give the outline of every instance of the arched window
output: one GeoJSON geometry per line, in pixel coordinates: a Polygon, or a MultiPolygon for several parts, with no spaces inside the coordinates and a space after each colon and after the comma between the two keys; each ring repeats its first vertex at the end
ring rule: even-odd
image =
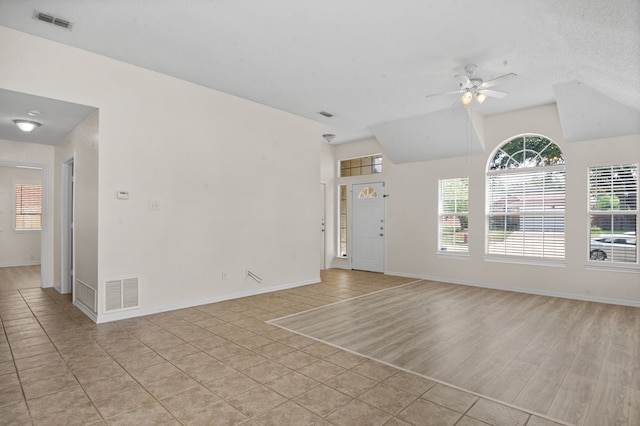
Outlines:
{"type": "Polygon", "coordinates": [[[487,177],[487,253],[491,255],[562,260],[565,256],[565,181],[564,156],[558,145],[543,136],[535,135],[523,135],[510,140],[500,146],[488,164],[487,177]]]}

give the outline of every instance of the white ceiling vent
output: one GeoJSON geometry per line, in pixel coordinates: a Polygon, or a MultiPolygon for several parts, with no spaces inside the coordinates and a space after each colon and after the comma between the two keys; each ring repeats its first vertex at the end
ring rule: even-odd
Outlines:
{"type": "Polygon", "coordinates": [[[39,21],[47,23],[66,29],[71,30],[73,24],[69,21],[56,16],[49,13],[45,13],[34,10],[33,18],[39,21]]]}
{"type": "Polygon", "coordinates": [[[126,279],[105,281],[105,312],[134,308],[139,307],[138,287],[138,278],[130,278],[126,279]]]}

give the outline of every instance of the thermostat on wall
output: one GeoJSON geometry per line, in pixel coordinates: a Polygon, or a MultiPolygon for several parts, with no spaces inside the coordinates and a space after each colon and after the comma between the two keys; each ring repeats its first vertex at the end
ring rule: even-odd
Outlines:
{"type": "Polygon", "coordinates": [[[124,200],[128,200],[129,198],[129,192],[127,191],[117,191],[117,199],[124,200]]]}

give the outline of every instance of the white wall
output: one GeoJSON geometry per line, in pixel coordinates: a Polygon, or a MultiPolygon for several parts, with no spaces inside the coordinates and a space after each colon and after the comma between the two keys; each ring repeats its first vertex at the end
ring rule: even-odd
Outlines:
{"type": "MultiPolygon", "coordinates": [[[[640,162],[640,135],[567,143],[564,139],[555,104],[485,118],[486,153],[477,155],[395,165],[385,156],[382,175],[353,178],[353,182],[383,180],[387,181],[387,273],[434,279],[456,283],[518,289],[524,291],[571,295],[572,297],[640,304],[640,270],[612,271],[606,268],[597,268],[588,262],[589,228],[589,216],[587,210],[587,169],[589,165],[610,162],[640,162]],[[544,135],[555,141],[565,153],[567,180],[566,233],[566,262],[558,267],[485,261],[485,175],[488,159],[497,147],[508,138],[524,133],[536,133],[544,135]],[[468,176],[470,180],[469,235],[470,251],[468,257],[457,257],[438,254],[438,179],[468,176]]],[[[336,146],[335,161],[380,152],[381,148],[375,139],[357,143],[336,146]]],[[[335,265],[349,267],[347,263],[338,258],[335,265]]]]}
{"type": "Polygon", "coordinates": [[[61,255],[62,241],[61,237],[62,213],[63,164],[73,157],[74,163],[74,192],[75,218],[74,227],[75,249],[75,278],[87,284],[97,290],[98,276],[98,197],[99,185],[98,181],[99,159],[98,150],[99,114],[97,110],[73,130],[61,141],[55,147],[55,185],[54,215],[56,219],[54,223],[55,254],[54,259],[54,268],[55,286],[61,289],[61,270],[62,262],[61,255]]]}
{"type": "Polygon", "coordinates": [[[101,298],[105,280],[140,277],[140,309],[112,314],[105,313],[101,302],[97,321],[104,321],[217,300],[245,294],[318,281],[319,250],[317,227],[319,168],[319,125],[309,120],[183,81],[5,28],[0,27],[0,54],[3,58],[0,76],[3,88],[97,107],[100,111],[99,148],[98,234],[98,288],[101,298]],[[247,268],[263,278],[261,285],[246,277],[247,268]],[[118,190],[128,190],[131,198],[126,201],[115,199],[118,190]],[[149,211],[149,200],[159,200],[160,211],[149,211]],[[223,271],[229,279],[222,280],[223,271]]]}
{"type": "Polygon", "coordinates": [[[0,166],[0,267],[31,265],[39,265],[41,260],[41,231],[16,231],[14,224],[15,206],[14,189],[16,184],[27,184],[42,185],[42,170],[0,166]]]}
{"type": "MultiPolygon", "coordinates": [[[[40,235],[44,250],[40,249],[40,261],[42,269],[42,287],[53,287],[53,215],[48,213],[53,212],[53,199],[54,192],[52,184],[53,180],[53,168],[54,148],[51,146],[4,140],[0,140],[0,163],[13,166],[18,165],[39,167],[43,170],[39,173],[42,180],[43,188],[43,231],[40,235]]],[[[2,215],[10,215],[10,213],[5,213],[2,215]]],[[[3,233],[7,232],[7,227],[3,233]]],[[[0,263],[4,263],[1,259],[0,263]]]]}

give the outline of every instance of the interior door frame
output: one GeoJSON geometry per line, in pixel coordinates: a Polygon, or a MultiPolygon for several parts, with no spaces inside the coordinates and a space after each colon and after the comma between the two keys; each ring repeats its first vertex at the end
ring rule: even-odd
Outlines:
{"type": "Polygon", "coordinates": [[[380,180],[381,181],[359,182],[350,183],[349,191],[351,195],[348,198],[349,205],[347,210],[350,212],[348,220],[349,224],[348,229],[348,239],[351,248],[349,250],[349,268],[353,270],[353,260],[355,257],[355,253],[353,252],[355,235],[354,230],[354,224],[353,220],[355,215],[355,205],[354,200],[355,194],[354,187],[362,185],[363,186],[377,184],[381,184],[384,189],[384,194],[381,195],[383,206],[383,217],[384,217],[382,245],[382,270],[380,273],[386,273],[386,263],[387,249],[386,245],[387,239],[387,228],[386,205],[386,181],[380,180]]]}
{"type": "Polygon", "coordinates": [[[70,157],[62,161],[61,165],[62,169],[61,178],[61,228],[60,232],[61,240],[61,294],[74,293],[75,271],[75,255],[76,251],[74,226],[75,222],[75,187],[76,189],[75,177],[76,157],[74,152],[70,157]],[[68,237],[70,229],[72,232],[72,238],[68,237]],[[71,268],[71,274],[66,273],[71,268]],[[68,256],[71,251],[72,256],[68,256]]]}
{"type": "Polygon", "coordinates": [[[327,240],[326,233],[326,182],[320,182],[320,200],[321,204],[320,208],[321,218],[321,225],[320,223],[321,231],[321,248],[320,269],[322,270],[326,269],[326,261],[327,257],[326,252],[326,244],[327,240]]]}
{"type": "Polygon", "coordinates": [[[22,168],[40,169],[42,174],[41,179],[42,190],[41,197],[41,233],[40,264],[41,270],[40,285],[41,289],[46,287],[46,277],[48,276],[49,266],[49,258],[51,254],[48,250],[48,236],[49,228],[48,219],[49,215],[48,206],[48,167],[46,164],[27,162],[0,160],[0,166],[22,168]]]}

